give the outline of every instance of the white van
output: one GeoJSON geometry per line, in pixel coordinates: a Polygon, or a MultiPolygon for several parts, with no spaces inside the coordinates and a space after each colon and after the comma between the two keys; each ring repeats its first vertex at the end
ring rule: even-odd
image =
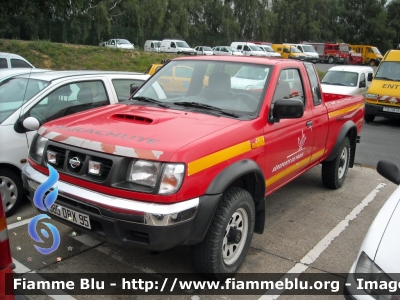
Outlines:
{"type": "Polygon", "coordinates": [[[281,54],[277,52],[274,51],[271,46],[267,45],[256,45],[259,47],[270,57],[281,58],[281,54]]]}
{"type": "Polygon", "coordinates": [[[144,45],[144,51],[147,52],[160,52],[161,45],[161,41],[157,40],[147,40],[144,45]]]}
{"type": "Polygon", "coordinates": [[[239,42],[232,42],[231,45],[231,47],[235,48],[239,51],[243,53],[244,56],[255,56],[268,57],[269,55],[260,48],[259,45],[253,44],[255,43],[239,42]]]}
{"type": "Polygon", "coordinates": [[[312,45],[304,44],[299,44],[287,43],[283,43],[287,45],[292,45],[302,52],[306,57],[306,61],[312,62],[313,63],[317,63],[319,59],[319,54],[317,53],[312,45]]]}
{"type": "Polygon", "coordinates": [[[161,43],[161,52],[170,53],[182,54],[191,55],[196,55],[196,51],[188,45],[185,41],[181,40],[169,39],[163,39],[161,43]]]}

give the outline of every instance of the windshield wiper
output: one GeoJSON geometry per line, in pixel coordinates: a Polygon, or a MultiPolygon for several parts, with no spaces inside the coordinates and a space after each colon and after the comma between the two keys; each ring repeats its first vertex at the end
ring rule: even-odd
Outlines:
{"type": "Polygon", "coordinates": [[[209,105],[196,102],[175,102],[172,104],[188,107],[201,108],[216,111],[220,113],[225,115],[230,116],[237,118],[239,117],[238,115],[233,113],[227,112],[217,107],[209,105]]]}
{"type": "Polygon", "coordinates": [[[160,101],[147,97],[139,96],[135,97],[130,98],[130,100],[134,100],[146,102],[153,103],[165,108],[169,108],[169,106],[165,104],[164,105],[162,101],[160,101]]]}

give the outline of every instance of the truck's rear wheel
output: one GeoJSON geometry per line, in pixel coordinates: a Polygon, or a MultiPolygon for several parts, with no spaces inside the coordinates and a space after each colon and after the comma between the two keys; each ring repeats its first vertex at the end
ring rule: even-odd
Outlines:
{"type": "Polygon", "coordinates": [[[205,273],[209,277],[215,279],[223,279],[231,275],[236,273],[244,261],[251,243],[254,229],[255,219],[255,213],[254,202],[250,193],[243,189],[236,187],[232,187],[225,192],[217,208],[207,233],[204,239],[201,243],[191,247],[191,259],[194,269],[200,273],[205,273]]]}
{"type": "Polygon", "coordinates": [[[375,60],[370,60],[369,65],[371,66],[375,66],[376,64],[375,60]]]}
{"type": "Polygon", "coordinates": [[[328,60],[328,61],[329,64],[333,64],[334,62],[334,58],[333,57],[329,57],[328,60]]]}
{"type": "Polygon", "coordinates": [[[368,122],[373,122],[375,117],[375,115],[367,114],[365,114],[364,117],[365,121],[368,122]]]}
{"type": "Polygon", "coordinates": [[[339,148],[339,150],[335,158],[331,161],[323,162],[322,167],[322,182],[327,188],[336,189],[340,188],[344,182],[347,175],[350,159],[351,152],[350,149],[350,142],[347,136],[342,142],[339,148]]]}

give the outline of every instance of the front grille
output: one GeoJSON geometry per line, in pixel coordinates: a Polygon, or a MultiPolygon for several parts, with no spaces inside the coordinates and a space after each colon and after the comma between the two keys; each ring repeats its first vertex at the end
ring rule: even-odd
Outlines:
{"type": "Polygon", "coordinates": [[[75,176],[80,178],[97,182],[104,182],[107,178],[110,173],[113,164],[113,160],[108,158],[104,157],[105,155],[98,154],[92,151],[87,151],[83,149],[75,149],[68,146],[64,148],[54,144],[50,143],[47,148],[47,151],[51,151],[57,154],[57,164],[48,163],[46,155],[46,162],[53,166],[57,171],[75,176]],[[89,174],[88,172],[90,160],[102,163],[102,171],[100,175],[89,174]]]}

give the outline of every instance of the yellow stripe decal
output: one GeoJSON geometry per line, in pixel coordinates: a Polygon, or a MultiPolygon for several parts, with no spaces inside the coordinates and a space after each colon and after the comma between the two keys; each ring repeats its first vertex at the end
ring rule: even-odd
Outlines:
{"type": "Polygon", "coordinates": [[[360,104],[357,104],[346,108],[329,113],[329,118],[330,118],[347,113],[360,108],[364,106],[364,103],[360,104]]]}
{"type": "Polygon", "coordinates": [[[287,175],[304,166],[308,164],[310,160],[310,155],[302,160],[297,162],[293,165],[275,175],[270,178],[266,180],[266,185],[268,186],[272,184],[281,179],[287,175]]]}
{"type": "MultiPolygon", "coordinates": [[[[298,162],[284,170],[271,177],[265,181],[267,186],[268,186],[283,178],[284,177],[300,168],[308,164],[310,160],[310,156],[309,156],[298,162]]],[[[313,161],[317,159],[322,156],[325,152],[325,148],[320,150],[311,155],[311,161],[313,161]]]]}
{"type": "Polygon", "coordinates": [[[321,157],[325,152],[325,148],[322,149],[318,151],[313,154],[312,153],[311,160],[312,161],[313,161],[321,157]]]}
{"type": "Polygon", "coordinates": [[[192,175],[220,163],[247,152],[252,150],[251,146],[250,141],[246,141],[241,143],[219,151],[209,155],[203,157],[188,164],[188,176],[192,175]]]}

